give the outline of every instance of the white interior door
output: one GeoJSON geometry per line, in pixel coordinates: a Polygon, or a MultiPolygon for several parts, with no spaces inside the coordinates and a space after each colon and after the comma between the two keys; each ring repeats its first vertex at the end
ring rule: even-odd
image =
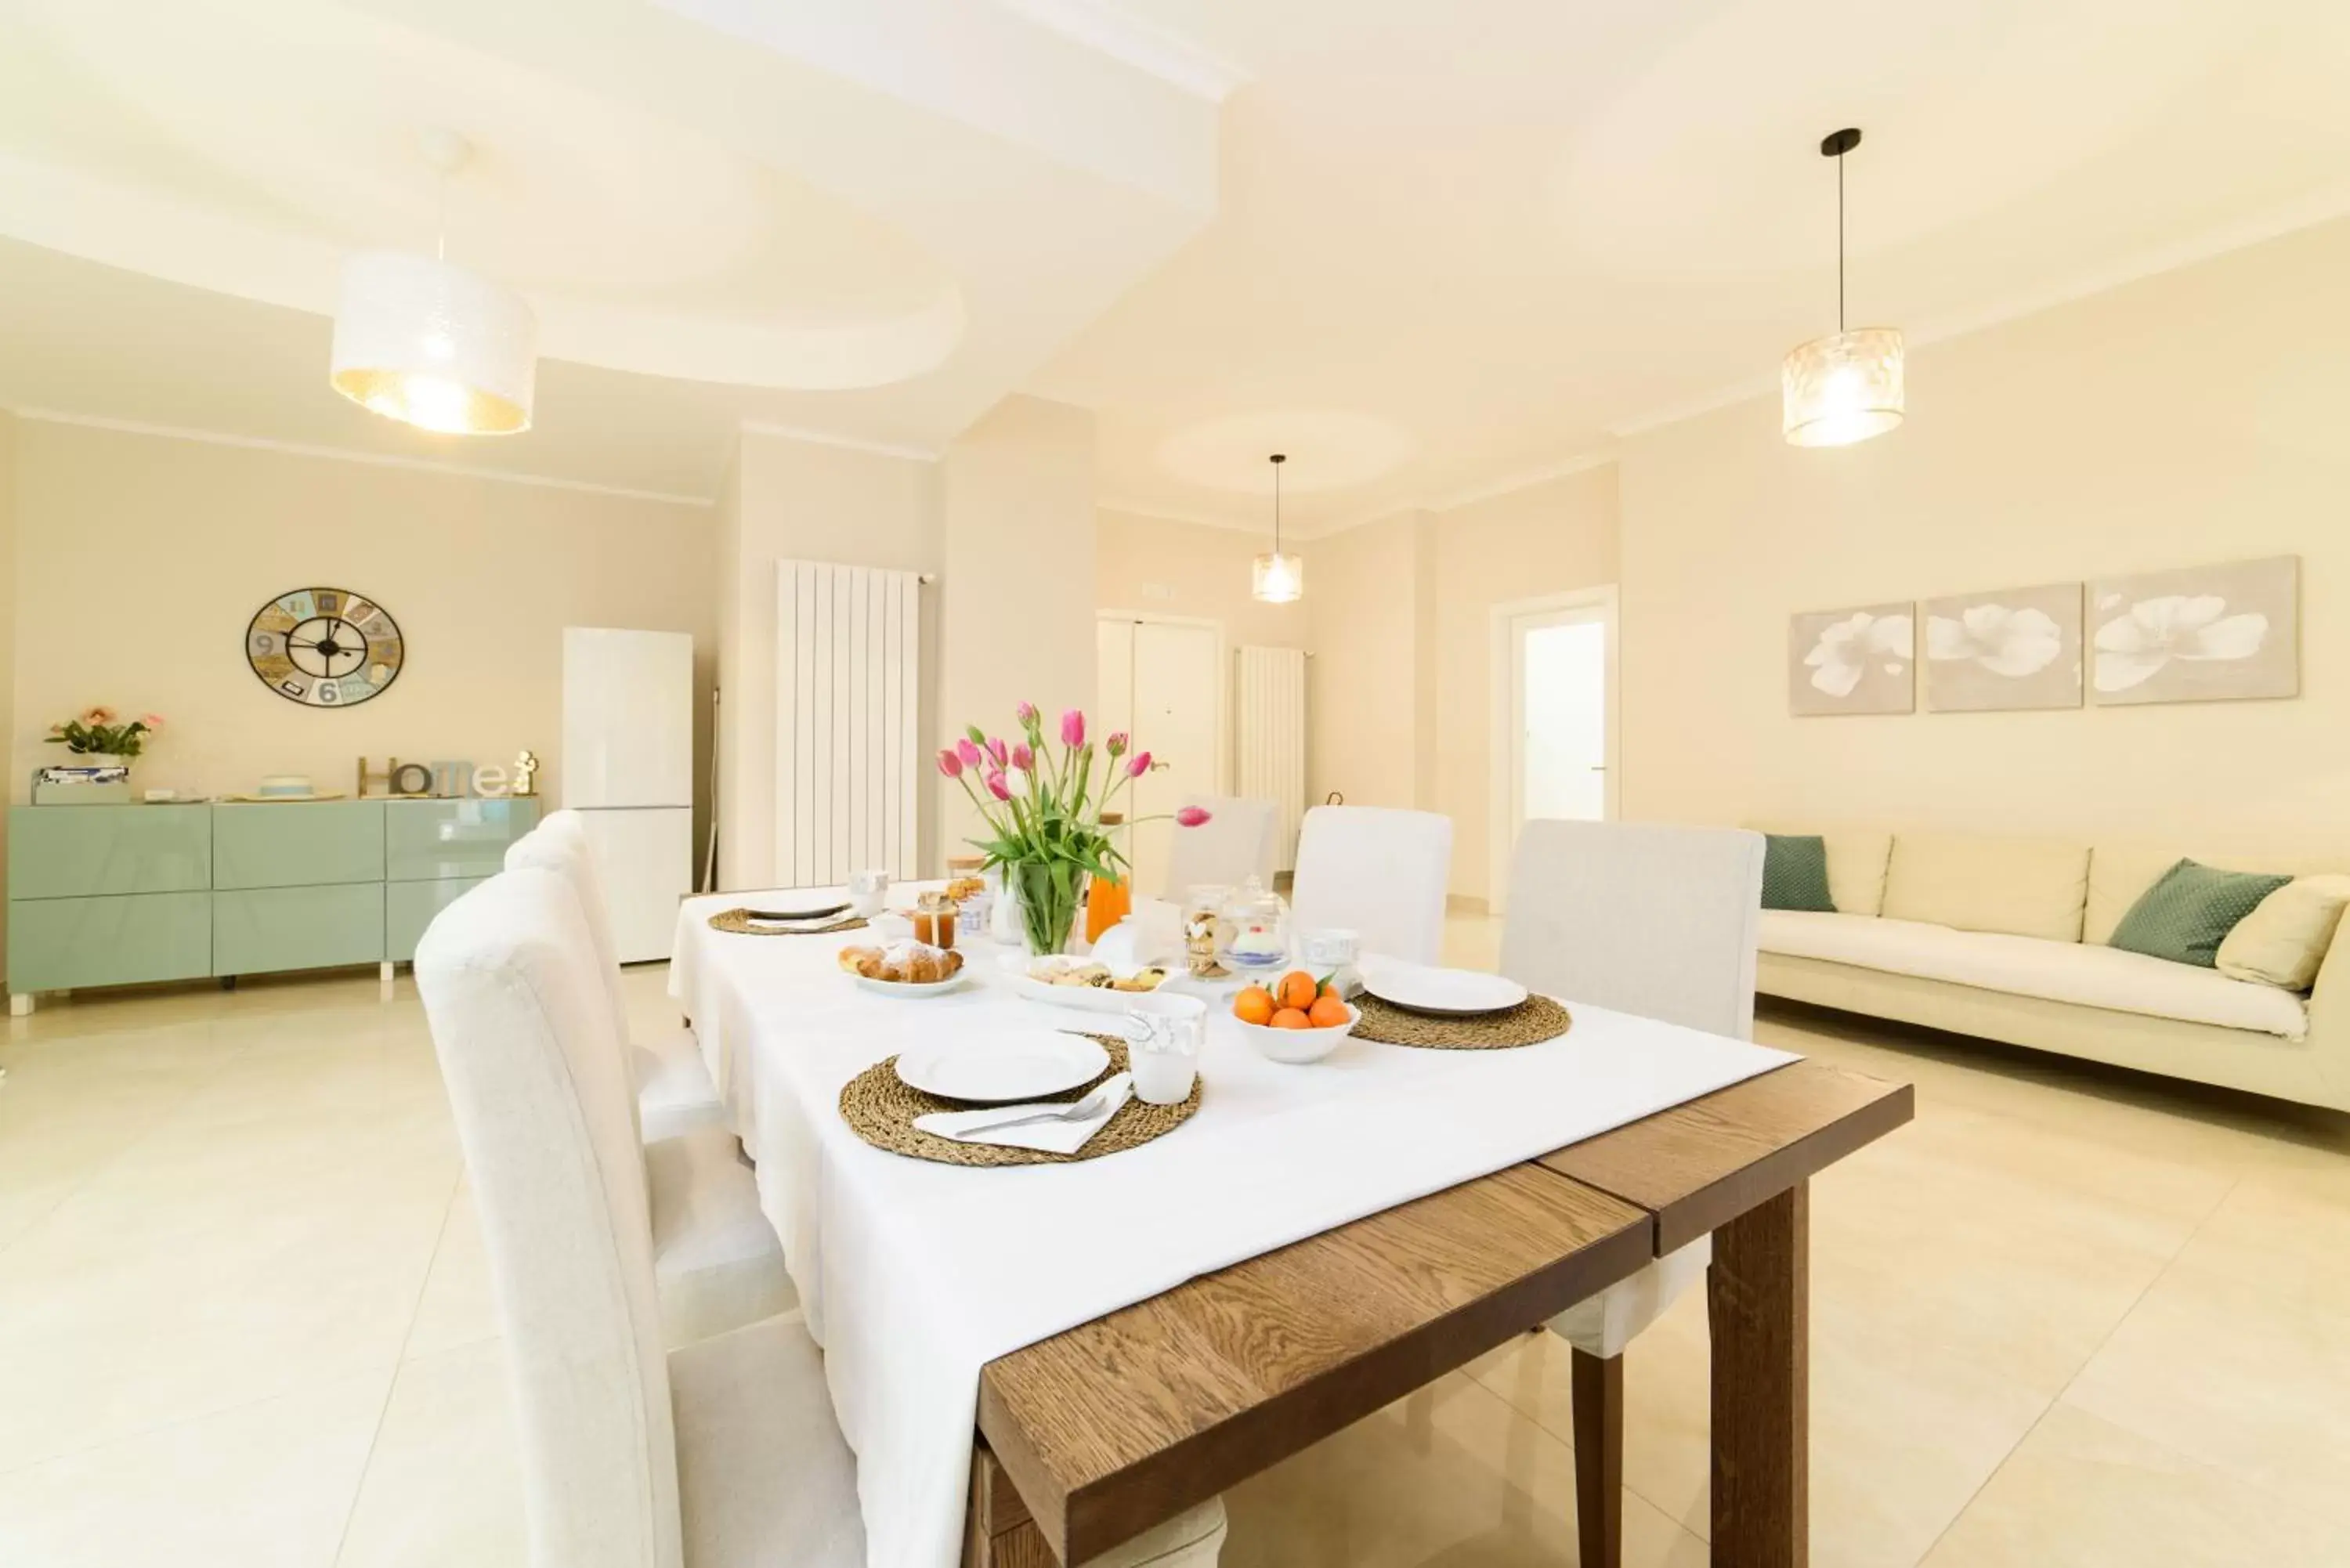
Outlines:
{"type": "Polygon", "coordinates": [[[1616,652],[1615,603],[1613,589],[1496,610],[1497,698],[1495,821],[1492,902],[1498,910],[1506,894],[1507,862],[1524,824],[1532,819],[1606,820],[1615,816],[1616,652]]]}
{"type": "MultiPolygon", "coordinates": [[[[1133,784],[1125,802],[1128,818],[1171,813],[1186,796],[1222,794],[1223,765],[1222,635],[1214,624],[1105,617],[1100,623],[1099,735],[1122,729],[1133,737],[1133,745],[1164,764],[1133,784]]],[[[1149,890],[1164,884],[1173,824],[1161,820],[1129,830],[1122,846],[1133,863],[1135,887],[1149,890]]]]}

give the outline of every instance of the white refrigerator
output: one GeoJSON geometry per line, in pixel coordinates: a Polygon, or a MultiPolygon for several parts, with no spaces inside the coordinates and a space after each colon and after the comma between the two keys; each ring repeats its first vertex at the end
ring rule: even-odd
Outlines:
{"type": "Polygon", "coordinates": [[[564,718],[559,771],[563,804],[582,815],[593,850],[619,956],[624,963],[669,958],[679,901],[692,890],[692,637],[687,633],[573,627],[564,629],[564,718]]]}

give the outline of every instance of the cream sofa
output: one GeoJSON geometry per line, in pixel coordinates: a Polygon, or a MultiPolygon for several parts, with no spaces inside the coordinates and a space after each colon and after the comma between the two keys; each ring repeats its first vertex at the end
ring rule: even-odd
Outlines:
{"type": "MultiPolygon", "coordinates": [[[[1845,829],[1773,823],[1759,830],[1824,837],[1835,913],[1762,911],[1756,985],[1759,992],[2340,1109],[2350,1109],[2350,923],[2345,920],[2307,995],[2106,946],[2124,913],[2183,852],[2002,838],[1845,829]]],[[[2192,858],[2225,868],[2308,874],[2337,867],[2196,855],[2192,858]]]]}

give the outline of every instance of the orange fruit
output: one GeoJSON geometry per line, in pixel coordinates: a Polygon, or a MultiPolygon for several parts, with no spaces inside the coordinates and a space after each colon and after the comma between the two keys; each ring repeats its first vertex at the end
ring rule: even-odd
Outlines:
{"type": "Polygon", "coordinates": [[[1304,1030],[1312,1027],[1306,1012],[1295,1008],[1284,1008],[1273,1014],[1270,1026],[1277,1029],[1304,1030]]]}
{"type": "Polygon", "coordinates": [[[1339,992],[1333,977],[1325,979],[1320,985],[1318,995],[1322,997],[1339,997],[1339,992]]]}
{"type": "Polygon", "coordinates": [[[1258,1025],[1268,1024],[1273,1019],[1276,1009],[1272,995],[1262,987],[1252,985],[1243,990],[1236,998],[1233,1006],[1233,1015],[1243,1023],[1258,1025]]]}
{"type": "Polygon", "coordinates": [[[1313,978],[1303,971],[1292,971],[1282,978],[1274,995],[1282,1008],[1302,1012],[1310,1007],[1320,989],[1313,978]]]}
{"type": "Polygon", "coordinates": [[[1349,1022],[1349,1012],[1345,1002],[1332,993],[1326,991],[1313,1002],[1307,1012],[1308,1021],[1314,1028],[1325,1028],[1343,1026],[1349,1022]]]}

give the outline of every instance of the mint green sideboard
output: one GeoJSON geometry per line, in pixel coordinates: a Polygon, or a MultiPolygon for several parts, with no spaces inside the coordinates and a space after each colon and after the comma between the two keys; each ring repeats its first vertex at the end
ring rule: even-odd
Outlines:
{"type": "Polygon", "coordinates": [[[8,976],[12,1011],[27,1012],[34,992],[379,962],[388,985],[391,964],[411,961],[417,940],[439,909],[501,868],[505,847],[537,824],[540,802],[526,798],[12,807],[9,815],[8,976]]]}
{"type": "Polygon", "coordinates": [[[537,825],[539,801],[528,797],[496,800],[386,802],[385,962],[412,961],[415,945],[434,916],[464,891],[501,871],[506,848],[537,825]]]}
{"type": "Polygon", "coordinates": [[[16,992],[200,978],[213,972],[211,904],[212,815],[208,806],[99,805],[10,808],[8,956],[11,990],[16,992]]]}

